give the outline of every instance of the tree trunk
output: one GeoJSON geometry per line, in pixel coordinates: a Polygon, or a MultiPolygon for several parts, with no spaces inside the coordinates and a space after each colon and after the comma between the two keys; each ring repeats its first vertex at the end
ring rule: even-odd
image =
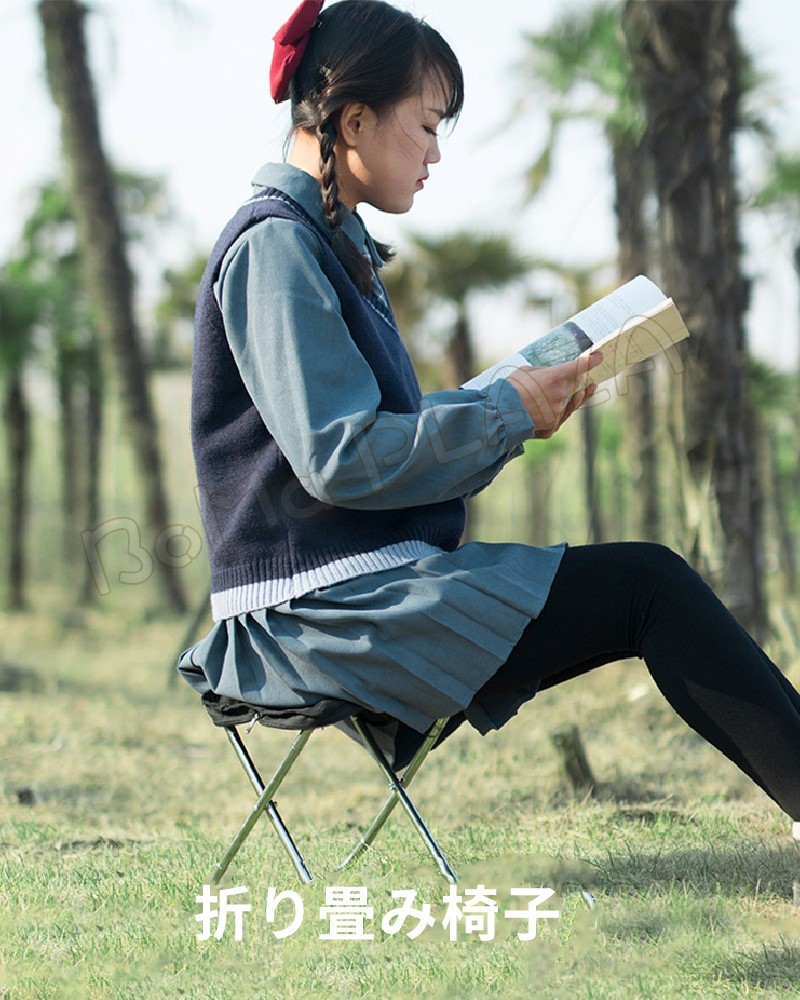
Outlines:
{"type": "MultiPolygon", "coordinates": [[[[626,427],[629,454],[633,456],[639,537],[656,542],[662,535],[660,500],[658,439],[654,384],[654,362],[645,362],[626,379],[626,427]]],[[[612,137],[612,147],[618,250],[618,273],[621,284],[649,271],[650,249],[644,214],[645,200],[652,181],[647,165],[645,151],[641,144],[623,134],[612,137]]]]}
{"type": "Polygon", "coordinates": [[[525,491],[527,498],[528,524],[527,542],[533,545],[548,545],[551,541],[550,493],[551,477],[550,461],[545,457],[535,461],[529,460],[530,456],[526,455],[524,460],[526,464],[525,491]]]}
{"type": "Polygon", "coordinates": [[[779,460],[780,450],[780,435],[766,427],[761,436],[761,450],[765,458],[765,470],[767,499],[771,501],[772,510],[775,520],[775,531],[777,538],[778,560],[784,577],[787,593],[791,596],[797,595],[797,582],[798,584],[795,534],[792,529],[790,516],[791,478],[783,471],[779,460]]]}
{"type": "MultiPolygon", "coordinates": [[[[794,412],[795,439],[800,445],[800,350],[799,348],[797,360],[797,396],[795,401],[794,412]]],[[[800,495],[800,457],[795,462],[793,481],[793,486],[795,495],[800,495]]],[[[800,281],[800,243],[796,243],[793,252],[793,262],[796,276],[800,281]]]]}
{"type": "Polygon", "coordinates": [[[463,309],[459,309],[454,327],[445,349],[445,389],[455,389],[475,375],[475,364],[474,353],[467,316],[463,309]]]}
{"type": "MultiPolygon", "coordinates": [[[[76,0],[40,0],[38,9],[43,31],[48,86],[60,114],[62,143],[83,265],[86,271],[87,287],[95,312],[107,372],[118,371],[135,454],[144,485],[146,518],[154,540],[170,523],[163,477],[157,427],[151,402],[146,367],[134,317],[132,276],[126,256],[125,241],[112,176],[102,148],[95,97],[87,60],[84,32],[85,7],[76,0]]],[[[174,610],[183,611],[186,605],[179,577],[156,560],[168,602],[174,610]]]]}
{"type": "MultiPolygon", "coordinates": [[[[85,499],[86,525],[98,525],[101,521],[100,484],[103,420],[104,387],[100,357],[100,350],[95,331],[91,331],[90,338],[86,353],[86,438],[87,456],[85,480],[85,499]]],[[[84,560],[84,582],[80,602],[85,605],[91,604],[96,598],[97,590],[95,581],[89,561],[84,560]]]]}
{"type": "Polygon", "coordinates": [[[734,0],[626,0],[623,18],[636,72],[647,105],[648,137],[656,175],[666,286],[680,308],[692,334],[684,349],[686,363],[682,381],[683,446],[688,467],[686,509],[695,512],[687,545],[707,572],[714,564],[714,553],[701,528],[704,514],[713,500],[720,533],[721,581],[725,599],[744,626],[761,635],[767,625],[762,577],[761,507],[753,449],[755,418],[750,402],[743,318],[748,286],[741,276],[737,197],[733,178],[732,145],[740,97],[738,47],[733,24],[734,0]]]}
{"type": "Polygon", "coordinates": [[[79,486],[83,455],[77,430],[81,422],[78,412],[76,377],[76,352],[59,338],[55,345],[56,379],[59,408],[59,420],[63,553],[65,565],[74,566],[80,550],[80,532],[84,526],[80,523],[79,508],[79,486]]]}
{"type": "Polygon", "coordinates": [[[550,738],[552,744],[560,756],[566,778],[569,785],[574,793],[581,796],[589,796],[594,794],[597,784],[589,763],[578,727],[573,724],[567,724],[552,732],[550,738]]]}
{"type": "MultiPolygon", "coordinates": [[[[456,389],[475,374],[474,352],[466,312],[461,307],[458,311],[454,327],[445,349],[444,367],[445,389],[456,389]]],[[[467,501],[467,522],[463,538],[464,542],[478,538],[479,509],[475,497],[467,501]]]]}
{"type": "Polygon", "coordinates": [[[595,409],[590,405],[580,409],[581,433],[583,450],[584,486],[584,498],[586,510],[588,543],[600,543],[606,540],[605,529],[601,509],[601,503],[597,471],[598,437],[597,417],[595,409]]]}
{"type": "Polygon", "coordinates": [[[8,543],[8,605],[11,610],[19,611],[27,609],[26,581],[26,563],[28,512],[28,477],[30,462],[30,418],[21,371],[14,371],[8,376],[4,412],[7,429],[10,502],[9,506],[8,543]]]}

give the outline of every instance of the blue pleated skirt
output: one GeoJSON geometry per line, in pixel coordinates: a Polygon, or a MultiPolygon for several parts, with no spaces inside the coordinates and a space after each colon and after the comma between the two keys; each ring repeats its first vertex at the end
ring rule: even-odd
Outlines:
{"type": "Polygon", "coordinates": [[[179,671],[201,694],[208,691],[253,705],[277,709],[307,708],[330,698],[348,702],[385,715],[420,733],[436,718],[461,714],[482,733],[502,726],[535,692],[535,686],[478,703],[473,696],[506,660],[528,624],[543,607],[565,548],[472,542],[452,552],[439,552],[403,566],[324,587],[282,604],[217,622],[207,636],[180,656],[179,671]]]}

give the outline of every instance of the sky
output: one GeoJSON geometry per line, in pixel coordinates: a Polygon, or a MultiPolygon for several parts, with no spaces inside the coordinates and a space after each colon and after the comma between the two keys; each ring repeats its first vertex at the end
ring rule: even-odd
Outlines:
{"type": "MultiPolygon", "coordinates": [[[[178,264],[194,249],[206,250],[232,211],[248,195],[250,178],[262,161],[280,159],[288,124],[288,106],[275,107],[268,97],[267,76],[274,32],[294,5],[276,0],[93,0],[88,35],[92,67],[100,96],[101,122],[106,150],[117,165],[165,177],[180,221],[152,252],[161,264],[178,264]]],[[[442,158],[409,216],[393,217],[363,211],[375,237],[402,247],[408,231],[442,234],[465,228],[514,234],[526,251],[581,266],[612,260],[614,248],[608,157],[598,130],[589,124],[571,125],[557,156],[553,180],[533,205],[523,205],[522,172],[545,141],[545,115],[531,102],[526,116],[513,119],[513,104],[524,88],[517,66],[524,51],[523,33],[545,30],[563,10],[585,7],[589,0],[412,0],[400,0],[398,6],[409,8],[441,30],[460,57],[466,77],[466,108],[454,131],[442,139],[442,158]]],[[[0,0],[0,133],[4,138],[0,175],[0,263],[11,255],[36,185],[57,174],[59,167],[58,121],[46,91],[40,40],[33,0],[0,0]]],[[[800,64],[795,47],[800,33],[800,4],[795,0],[739,0],[738,23],[741,36],[760,69],[771,75],[762,99],[783,148],[800,150],[800,64]]],[[[749,272],[756,278],[750,339],[756,351],[788,366],[798,355],[798,293],[789,262],[789,233],[778,219],[744,219],[749,272]]],[[[539,335],[544,318],[522,313],[520,293],[476,302],[475,325],[484,342],[511,349],[539,335]]],[[[757,186],[764,173],[758,148],[751,141],[740,149],[744,185],[757,186]]]]}

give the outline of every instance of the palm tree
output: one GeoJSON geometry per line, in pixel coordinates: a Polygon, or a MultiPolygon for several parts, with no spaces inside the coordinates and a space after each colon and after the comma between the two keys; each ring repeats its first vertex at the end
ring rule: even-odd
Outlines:
{"type": "MultiPolygon", "coordinates": [[[[738,199],[733,174],[732,141],[739,122],[741,56],[733,21],[735,0],[700,3],[687,0],[625,0],[623,23],[647,109],[649,146],[655,170],[666,283],[693,333],[687,344],[683,387],[682,430],[688,474],[683,503],[699,512],[708,510],[708,491],[715,496],[723,566],[722,581],[729,604],[746,626],[761,633],[767,621],[762,579],[762,534],[757,469],[752,446],[755,416],[750,402],[743,314],[747,304],[747,284],[742,278],[738,226],[738,199]]],[[[709,572],[714,553],[704,531],[708,526],[698,512],[691,525],[690,546],[695,562],[709,572]]]]}
{"type": "MultiPolygon", "coordinates": [[[[441,237],[430,237],[417,234],[410,237],[412,251],[408,260],[393,274],[398,265],[393,263],[387,270],[387,290],[400,325],[413,348],[414,342],[413,332],[432,305],[442,303],[454,308],[455,317],[451,331],[445,343],[443,381],[445,388],[457,388],[476,374],[475,354],[469,319],[469,303],[476,293],[506,286],[528,272],[530,265],[514,248],[506,236],[482,235],[464,231],[441,237]]],[[[477,510],[475,502],[469,501],[468,537],[476,537],[477,510]]]]}
{"type": "MultiPolygon", "coordinates": [[[[605,541],[608,537],[601,503],[598,470],[599,417],[596,406],[588,405],[579,411],[583,452],[584,501],[587,523],[587,536],[589,541],[595,543],[605,541]]],[[[573,267],[545,259],[537,259],[535,263],[538,270],[548,271],[557,276],[566,289],[572,304],[571,312],[575,313],[587,307],[609,290],[599,291],[596,284],[597,275],[601,268],[597,266],[573,267]]],[[[547,299],[537,298],[536,305],[547,304],[547,299]]]]}
{"type": "MultiPolygon", "coordinates": [[[[644,105],[634,79],[630,57],[621,31],[619,3],[600,2],[584,10],[566,12],[546,32],[525,34],[528,49],[522,68],[537,114],[542,93],[548,108],[549,131],[546,143],[526,174],[529,198],[536,195],[550,175],[555,147],[565,125],[584,118],[599,123],[611,152],[618,249],[618,276],[621,283],[650,270],[650,247],[644,209],[646,199],[652,190],[652,179],[643,147],[645,119],[644,105]]],[[[655,540],[661,536],[659,468],[653,377],[648,365],[627,381],[629,443],[638,463],[639,530],[642,537],[655,540]]]]}
{"type": "MultiPolygon", "coordinates": [[[[24,223],[18,254],[13,266],[28,275],[36,276],[41,324],[52,336],[55,381],[59,406],[60,453],[65,560],[69,566],[84,565],[82,603],[89,603],[98,595],[90,561],[83,559],[82,530],[101,523],[100,478],[104,392],[97,333],[87,295],[72,206],[63,181],[54,179],[39,187],[33,210],[24,223]]],[[[119,195],[126,232],[130,240],[142,240],[147,224],[157,215],[159,206],[164,203],[164,186],[162,180],[129,171],[115,171],[115,181],[119,195]]]]}
{"type": "Polygon", "coordinates": [[[7,579],[8,585],[8,606],[13,610],[24,610],[27,606],[27,549],[29,502],[29,478],[31,445],[30,416],[24,377],[26,363],[33,350],[33,334],[39,307],[36,285],[21,269],[10,265],[0,276],[0,375],[4,381],[3,413],[7,430],[7,459],[9,490],[8,549],[7,579]]]}
{"type": "MultiPolygon", "coordinates": [[[[63,183],[52,181],[41,187],[33,210],[24,225],[16,267],[37,278],[40,319],[42,326],[51,333],[59,413],[58,430],[60,438],[61,489],[65,562],[71,566],[81,564],[81,530],[100,521],[99,485],[102,426],[103,381],[99,369],[97,337],[88,303],[76,244],[74,219],[63,183]]],[[[86,604],[95,594],[89,564],[84,562],[83,598],[86,604]]]]}
{"type": "MultiPolygon", "coordinates": [[[[62,145],[88,291],[99,333],[105,373],[118,372],[132,440],[145,492],[146,517],[150,530],[157,536],[170,524],[156,420],[150,396],[146,364],[134,315],[132,275],[126,255],[125,237],[115,194],[113,178],[102,147],[94,90],[88,65],[83,23],[87,10],[78,0],[40,0],[38,10],[43,33],[46,71],[49,89],[60,114],[62,145]]],[[[179,577],[159,562],[158,567],[168,603],[173,610],[184,611],[186,604],[179,577]]]]}
{"type": "Polygon", "coordinates": [[[399,330],[413,361],[423,387],[436,386],[441,379],[437,364],[435,370],[431,370],[431,358],[426,350],[431,339],[426,336],[425,320],[430,303],[426,288],[425,276],[415,259],[398,258],[382,269],[381,278],[387,292],[399,330]]]}
{"type": "Polygon", "coordinates": [[[528,273],[530,265],[526,258],[519,254],[507,236],[483,235],[463,231],[441,237],[430,237],[417,234],[411,236],[414,265],[421,276],[423,293],[428,301],[444,303],[455,308],[455,319],[445,347],[445,387],[456,388],[476,374],[475,352],[470,327],[468,304],[476,293],[504,287],[528,273]]]}
{"type": "Polygon", "coordinates": [[[207,261],[207,253],[195,253],[182,266],[165,270],[162,275],[163,293],[155,307],[155,335],[152,352],[152,362],[155,367],[162,369],[191,366],[191,337],[197,292],[207,261]],[[185,334],[184,347],[175,343],[175,334],[185,334]]]}

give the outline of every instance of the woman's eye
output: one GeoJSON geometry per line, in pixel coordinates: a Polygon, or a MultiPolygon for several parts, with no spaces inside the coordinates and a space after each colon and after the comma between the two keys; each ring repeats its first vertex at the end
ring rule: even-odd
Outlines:
{"type": "Polygon", "coordinates": [[[438,134],[437,129],[432,127],[424,126],[424,131],[431,136],[438,139],[438,134]]]}

